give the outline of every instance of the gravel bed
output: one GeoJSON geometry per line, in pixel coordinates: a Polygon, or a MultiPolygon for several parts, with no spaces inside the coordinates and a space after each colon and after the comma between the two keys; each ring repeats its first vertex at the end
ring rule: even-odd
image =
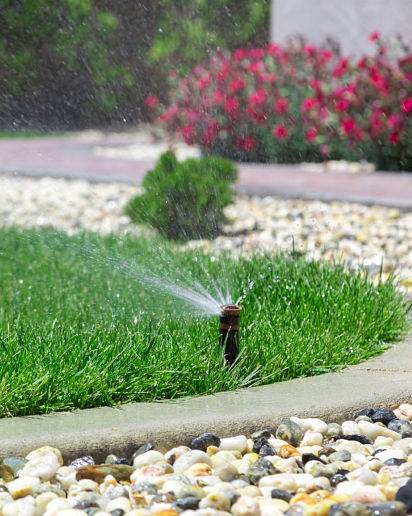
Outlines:
{"type": "Polygon", "coordinates": [[[131,457],[119,457],[110,453],[103,464],[96,464],[91,456],[80,457],[67,464],[58,449],[45,446],[31,452],[25,458],[3,457],[0,468],[0,514],[7,516],[65,515],[129,516],[213,516],[278,516],[282,515],[339,516],[401,516],[412,512],[412,405],[404,404],[393,411],[383,408],[367,408],[341,424],[327,423],[320,419],[290,417],[276,427],[258,431],[248,438],[244,435],[222,438],[211,433],[205,433],[182,445],[168,450],[159,450],[149,442],[142,444],[131,457]]]}
{"type": "MultiPolygon", "coordinates": [[[[225,249],[235,255],[241,253],[291,251],[305,253],[310,257],[332,261],[338,259],[344,260],[350,267],[364,266],[372,274],[379,275],[382,267],[384,277],[396,272],[403,288],[412,291],[412,212],[403,212],[392,208],[337,202],[328,203],[315,201],[240,196],[226,211],[228,221],[224,234],[213,241],[199,240],[188,243],[188,247],[202,249],[215,254],[225,249]]],[[[120,183],[89,183],[85,181],[44,178],[0,177],[0,226],[15,225],[26,227],[51,227],[71,233],[84,229],[104,234],[130,232],[138,234],[143,230],[133,225],[123,213],[123,208],[131,196],[139,192],[139,188],[120,183]]]]}

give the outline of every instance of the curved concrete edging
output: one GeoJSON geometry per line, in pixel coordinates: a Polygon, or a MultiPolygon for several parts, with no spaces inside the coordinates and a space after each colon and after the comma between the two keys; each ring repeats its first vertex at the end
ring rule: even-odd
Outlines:
{"type": "Polygon", "coordinates": [[[59,448],[67,460],[88,453],[100,461],[109,451],[121,455],[130,454],[141,443],[150,440],[160,448],[184,443],[191,437],[206,431],[213,431],[222,436],[250,433],[260,428],[272,427],[283,418],[292,415],[339,420],[345,420],[358,410],[367,406],[393,406],[400,403],[412,401],[412,332],[400,343],[395,345],[379,356],[340,372],[282,382],[261,387],[165,402],[128,404],[115,408],[96,408],[40,416],[20,417],[0,419],[0,458],[9,455],[23,455],[40,446],[49,445],[59,448]]]}

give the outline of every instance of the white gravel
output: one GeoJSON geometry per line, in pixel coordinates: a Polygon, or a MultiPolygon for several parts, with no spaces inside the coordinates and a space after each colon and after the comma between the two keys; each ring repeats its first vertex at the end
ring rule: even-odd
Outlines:
{"type": "MultiPolygon", "coordinates": [[[[363,265],[373,274],[378,274],[382,266],[385,276],[395,272],[398,276],[402,287],[412,292],[412,212],[404,212],[391,208],[338,202],[328,203],[316,201],[286,200],[271,197],[261,198],[238,197],[235,203],[226,209],[228,224],[225,228],[225,234],[212,241],[192,241],[187,246],[217,253],[225,249],[234,254],[262,251],[268,252],[289,251],[293,249],[307,253],[311,257],[329,260],[343,259],[352,267],[363,265]]],[[[44,178],[40,179],[2,176],[0,180],[0,226],[16,225],[27,228],[49,227],[71,233],[81,230],[95,231],[102,234],[130,232],[136,234],[142,232],[123,213],[124,206],[131,197],[139,192],[139,188],[120,183],[89,183],[85,181],[44,178]]]]}

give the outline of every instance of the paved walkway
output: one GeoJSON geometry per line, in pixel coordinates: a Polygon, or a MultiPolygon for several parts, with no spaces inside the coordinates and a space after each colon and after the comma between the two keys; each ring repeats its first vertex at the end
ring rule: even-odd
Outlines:
{"type": "MultiPolygon", "coordinates": [[[[155,160],[154,154],[144,159],[129,159],[108,157],[101,154],[96,154],[96,148],[125,148],[136,143],[136,137],[128,134],[116,135],[103,135],[96,133],[78,133],[70,136],[22,139],[0,139],[0,172],[19,175],[79,178],[97,181],[119,181],[139,184],[147,171],[152,167],[155,160]]],[[[338,200],[387,205],[412,210],[412,173],[379,173],[361,175],[313,172],[301,169],[297,166],[281,165],[239,164],[238,190],[249,194],[309,198],[325,200],[338,200]]]]}

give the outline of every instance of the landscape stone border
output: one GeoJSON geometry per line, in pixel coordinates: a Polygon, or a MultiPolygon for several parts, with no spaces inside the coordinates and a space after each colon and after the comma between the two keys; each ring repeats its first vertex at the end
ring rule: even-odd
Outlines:
{"type": "Polygon", "coordinates": [[[109,452],[128,457],[142,443],[150,440],[160,449],[188,442],[192,437],[206,431],[212,431],[222,437],[239,434],[249,434],[258,429],[274,427],[282,418],[293,415],[303,417],[318,417],[339,422],[351,417],[356,411],[369,406],[393,407],[401,403],[412,401],[412,331],[402,342],[396,344],[379,356],[338,372],[277,383],[260,387],[164,402],[126,404],[113,409],[107,407],[58,413],[48,415],[0,419],[0,458],[13,455],[24,456],[30,451],[44,445],[58,447],[68,460],[90,453],[97,460],[102,460],[109,452]]]}

